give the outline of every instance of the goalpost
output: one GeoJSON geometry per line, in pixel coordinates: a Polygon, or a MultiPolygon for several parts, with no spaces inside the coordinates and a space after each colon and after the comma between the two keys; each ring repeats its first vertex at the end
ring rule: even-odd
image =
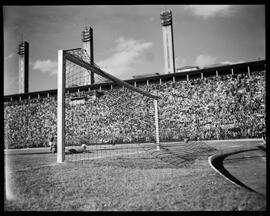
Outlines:
{"type": "Polygon", "coordinates": [[[65,149],[66,143],[65,136],[66,132],[65,123],[65,103],[66,81],[67,81],[66,74],[66,70],[67,62],[70,62],[81,68],[85,70],[89,73],[91,72],[98,76],[103,78],[110,82],[115,83],[137,93],[141,94],[141,95],[154,100],[155,137],[156,146],[156,150],[160,151],[159,130],[158,107],[157,99],[158,101],[159,97],[141,89],[135,87],[126,82],[123,81],[100,69],[97,65],[90,64],[89,57],[87,53],[84,49],[78,48],[77,49],[67,50],[58,50],[58,73],[57,110],[57,162],[61,163],[65,161],[65,149]]]}

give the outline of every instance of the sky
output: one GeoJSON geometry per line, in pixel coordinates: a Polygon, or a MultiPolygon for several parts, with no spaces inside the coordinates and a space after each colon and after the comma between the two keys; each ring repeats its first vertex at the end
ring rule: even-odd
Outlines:
{"type": "Polygon", "coordinates": [[[82,48],[81,33],[85,26],[93,27],[94,47],[94,60],[102,69],[121,79],[130,79],[135,75],[140,75],[157,73],[164,74],[164,60],[162,30],[160,16],[161,11],[171,9],[173,17],[173,24],[174,44],[176,68],[186,66],[197,66],[201,68],[208,65],[218,63],[233,63],[253,61],[260,59],[265,59],[265,5],[259,5],[98,5],[90,6],[3,6],[4,15],[3,19],[4,35],[4,95],[18,94],[18,56],[17,51],[19,43],[23,40],[29,42],[29,92],[57,89],[57,56],[58,50],[82,48]]]}

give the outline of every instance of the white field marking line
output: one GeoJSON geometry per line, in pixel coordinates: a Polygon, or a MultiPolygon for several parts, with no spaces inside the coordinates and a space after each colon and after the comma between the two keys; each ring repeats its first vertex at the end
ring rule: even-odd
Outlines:
{"type": "Polygon", "coordinates": [[[229,142],[233,141],[233,142],[237,141],[235,142],[250,141],[260,141],[263,139],[259,138],[245,138],[243,139],[231,139],[217,140],[201,140],[201,142],[211,142],[209,143],[214,142],[229,142]]]}
{"type": "Polygon", "coordinates": [[[266,156],[263,155],[258,152],[257,154],[262,160],[266,162],[266,156]]]}
{"type": "MultiPolygon", "coordinates": [[[[256,155],[260,157],[263,161],[266,161],[266,157],[263,155],[259,153],[256,154],[256,155]]],[[[233,147],[235,146],[230,146],[233,147]]],[[[236,146],[239,147],[241,146],[236,146]]],[[[258,151],[259,152],[259,148],[258,151]]]]}
{"type": "MultiPolygon", "coordinates": [[[[236,142],[241,141],[239,142],[246,141],[260,141],[263,139],[259,138],[246,138],[242,139],[235,139],[213,140],[208,140],[192,141],[195,142],[205,142],[207,144],[208,141],[210,143],[215,142],[228,142],[232,141],[236,142]]],[[[37,150],[41,149],[42,150],[49,149],[49,147],[42,147],[38,148],[32,148],[14,149],[4,149],[4,152],[20,151],[31,150],[37,150]]],[[[170,142],[160,142],[161,147],[162,145],[163,144],[170,144],[179,143],[183,143],[183,141],[172,141],[170,142]]],[[[126,145],[133,145],[138,144],[136,145],[141,145],[141,144],[136,143],[132,143],[130,144],[123,144],[126,145]]],[[[142,145],[144,145],[155,144],[150,142],[148,143],[142,143],[142,145]]],[[[67,148],[70,146],[66,146],[67,148]]],[[[77,147],[79,146],[75,146],[73,147],[77,147]]],[[[90,144],[89,147],[91,146],[90,144]]],[[[116,145],[118,145],[117,143],[116,145]]]]}
{"type": "Polygon", "coordinates": [[[51,148],[49,147],[41,147],[37,148],[29,148],[15,149],[4,149],[5,154],[6,153],[9,152],[24,151],[31,151],[35,152],[41,150],[48,150],[51,148]]]}
{"type": "Polygon", "coordinates": [[[102,156],[91,157],[87,157],[78,159],[70,160],[71,161],[77,161],[86,160],[90,160],[104,158],[111,157],[120,156],[129,155],[141,153],[145,153],[145,151],[140,151],[136,152],[123,154],[118,154],[108,155],[110,156],[106,155],[102,156]]]}
{"type": "Polygon", "coordinates": [[[229,148],[233,148],[242,147],[239,145],[235,145],[228,147],[229,148]]]}
{"type": "Polygon", "coordinates": [[[104,148],[94,149],[96,148],[87,148],[87,150],[92,151],[100,151],[104,150],[105,152],[105,150],[110,151],[125,150],[130,148],[128,147],[132,147],[130,149],[134,148],[134,149],[138,148],[142,148],[144,146],[124,146],[127,148],[120,147],[122,146],[118,146],[113,148],[112,147],[104,148]]]}
{"type": "Polygon", "coordinates": [[[238,187],[242,188],[242,187],[233,181],[231,180],[220,172],[219,170],[214,167],[216,166],[213,166],[212,161],[212,157],[216,156],[214,155],[208,157],[208,162],[209,164],[212,168],[213,169],[222,176],[230,182],[237,186],[238,187]]]}
{"type": "MultiPolygon", "coordinates": [[[[208,162],[209,164],[212,168],[213,169],[222,176],[229,181],[235,185],[241,188],[242,188],[242,187],[233,181],[231,180],[220,172],[219,170],[214,167],[216,166],[213,166],[212,162],[212,158],[216,156],[214,155],[208,157],[208,162]]],[[[266,159],[263,155],[259,154],[259,155],[262,159],[262,160],[266,161],[266,159]]]]}
{"type": "Polygon", "coordinates": [[[34,167],[30,167],[22,169],[15,170],[11,170],[7,171],[7,173],[11,173],[25,171],[36,169],[37,169],[45,167],[49,167],[59,165],[59,163],[54,163],[52,164],[42,165],[34,167]]]}

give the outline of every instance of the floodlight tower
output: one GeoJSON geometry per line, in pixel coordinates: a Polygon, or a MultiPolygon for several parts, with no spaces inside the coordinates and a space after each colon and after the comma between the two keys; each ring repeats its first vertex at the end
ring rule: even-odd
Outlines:
{"type": "MultiPolygon", "coordinates": [[[[93,29],[90,27],[85,26],[84,30],[82,31],[82,35],[83,49],[85,49],[90,57],[90,62],[88,62],[92,65],[94,65],[94,55],[93,38],[93,29]]],[[[90,74],[90,83],[93,84],[95,83],[94,77],[94,73],[92,71],[90,74]]],[[[89,80],[85,80],[85,84],[89,84],[89,80]]]]}
{"type": "Polygon", "coordinates": [[[164,68],[164,72],[167,74],[176,72],[175,71],[175,63],[174,48],[173,33],[172,18],[172,14],[171,10],[167,10],[162,12],[161,12],[160,16],[163,34],[163,38],[164,54],[164,64],[165,62],[164,68]]]}
{"type": "Polygon", "coordinates": [[[19,62],[19,68],[18,66],[19,72],[19,93],[28,93],[29,73],[29,43],[25,41],[23,43],[23,41],[19,44],[18,48],[19,62]]]}

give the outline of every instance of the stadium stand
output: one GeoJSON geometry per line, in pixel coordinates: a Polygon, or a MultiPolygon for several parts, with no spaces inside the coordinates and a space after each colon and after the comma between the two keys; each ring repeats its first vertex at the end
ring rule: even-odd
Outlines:
{"type": "MultiPolygon", "coordinates": [[[[184,140],[186,137],[190,140],[205,140],[262,137],[265,132],[265,70],[253,72],[250,76],[244,74],[224,75],[192,79],[173,82],[156,83],[140,85],[139,87],[161,97],[159,101],[160,141],[184,140]]],[[[154,131],[154,125],[147,117],[151,111],[150,100],[142,100],[141,96],[126,89],[117,87],[110,90],[104,90],[102,95],[93,100],[90,92],[69,93],[69,99],[76,97],[85,98],[85,103],[81,103],[67,106],[66,122],[67,126],[67,140],[76,137],[87,139],[95,143],[120,143],[145,141],[146,135],[150,131],[154,131]]],[[[48,147],[49,135],[57,136],[57,125],[56,121],[57,107],[56,97],[33,98],[19,101],[4,102],[5,148],[48,147]]]]}

